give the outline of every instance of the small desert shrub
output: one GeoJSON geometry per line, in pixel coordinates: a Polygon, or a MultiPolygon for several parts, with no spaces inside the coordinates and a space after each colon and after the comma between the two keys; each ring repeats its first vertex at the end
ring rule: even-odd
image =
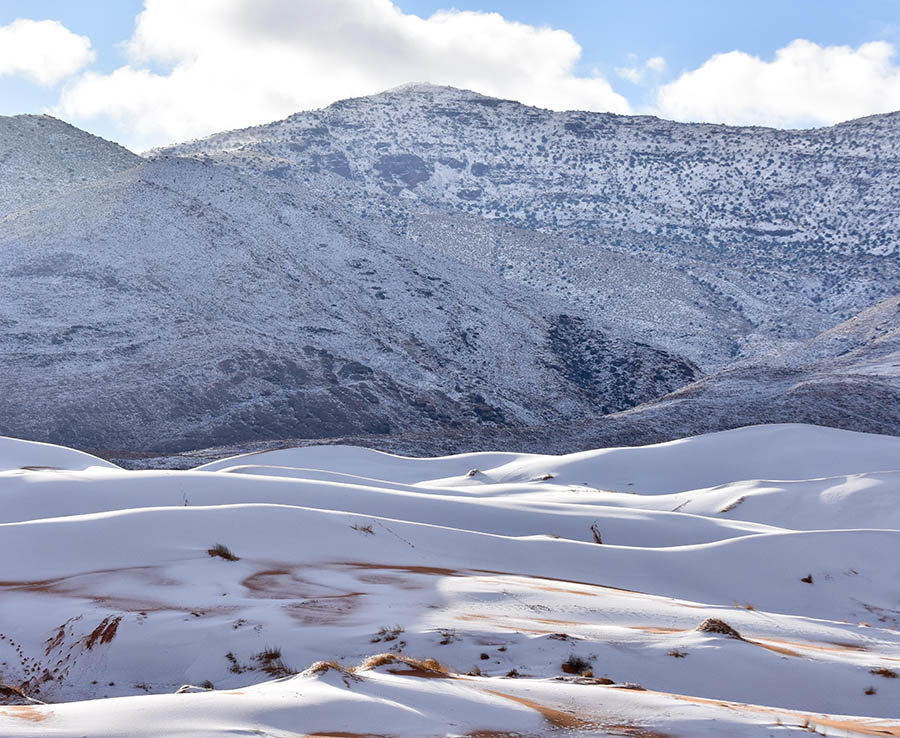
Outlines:
{"type": "Polygon", "coordinates": [[[870,674],[881,676],[887,678],[897,678],[898,676],[897,672],[889,668],[885,667],[878,667],[870,669],[870,674]]]}
{"type": "Polygon", "coordinates": [[[230,561],[238,561],[239,557],[233,554],[228,547],[220,543],[216,543],[214,546],[207,550],[208,555],[211,557],[218,557],[230,561]]]}
{"type": "Polygon", "coordinates": [[[877,693],[877,691],[874,687],[870,686],[864,690],[864,694],[869,695],[873,695],[877,693]]]}
{"type": "Polygon", "coordinates": [[[232,652],[227,652],[225,656],[229,663],[229,671],[236,674],[240,674],[249,669],[249,667],[242,666],[232,652]]]}
{"type": "Polygon", "coordinates": [[[447,645],[456,641],[459,640],[455,629],[441,629],[439,632],[442,637],[442,641],[439,641],[440,645],[447,645]]]}
{"type": "Polygon", "coordinates": [[[574,674],[581,675],[591,670],[591,666],[590,662],[583,658],[572,654],[561,665],[562,671],[568,674],[574,674]]]}
{"type": "Polygon", "coordinates": [[[281,658],[282,654],[280,648],[270,647],[267,646],[264,650],[255,655],[255,659],[262,661],[272,661],[281,658]]]}
{"type": "Polygon", "coordinates": [[[370,535],[374,535],[373,525],[369,524],[355,524],[351,526],[352,529],[365,534],[370,535]]]}
{"type": "Polygon", "coordinates": [[[743,639],[736,630],[720,619],[711,618],[707,618],[698,625],[696,629],[698,632],[702,632],[720,634],[737,639],[743,639]]]}
{"type": "Polygon", "coordinates": [[[267,646],[264,650],[256,654],[253,658],[256,663],[258,668],[267,674],[274,677],[282,677],[294,675],[296,671],[285,664],[282,659],[281,649],[267,646]]]}
{"type": "Polygon", "coordinates": [[[22,700],[27,701],[28,699],[24,692],[19,687],[3,683],[0,683],[0,698],[16,698],[22,700]]]}
{"type": "Polygon", "coordinates": [[[720,509],[718,513],[724,513],[728,512],[732,510],[745,501],[745,497],[741,496],[727,505],[720,509]]]}
{"type": "Polygon", "coordinates": [[[677,648],[674,648],[667,652],[667,655],[677,658],[683,658],[687,656],[687,652],[682,651],[677,648]]]}
{"type": "Polygon", "coordinates": [[[375,643],[383,641],[387,642],[396,640],[400,634],[404,632],[404,628],[399,625],[392,626],[382,626],[379,630],[376,636],[369,640],[371,643],[375,643]]]}
{"type": "Polygon", "coordinates": [[[812,584],[813,582],[813,576],[814,575],[810,574],[806,576],[801,578],[801,581],[805,583],[812,584]]]}

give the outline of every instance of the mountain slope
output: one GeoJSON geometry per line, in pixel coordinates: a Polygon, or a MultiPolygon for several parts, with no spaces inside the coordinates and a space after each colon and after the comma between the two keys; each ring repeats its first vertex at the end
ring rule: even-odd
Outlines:
{"type": "Polygon", "coordinates": [[[698,376],[693,365],[675,356],[616,336],[564,304],[496,280],[472,267],[415,247],[306,187],[271,176],[254,177],[210,161],[162,157],[5,218],[0,229],[3,280],[9,287],[0,306],[0,345],[6,370],[0,380],[0,427],[4,433],[94,448],[169,450],[265,438],[338,436],[351,432],[391,434],[481,425],[512,426],[598,415],[649,400],[698,376]]]}
{"type": "Polygon", "coordinates": [[[300,113],[278,122],[166,148],[166,154],[217,156],[249,171],[268,171],[317,183],[369,218],[382,218],[396,233],[418,237],[423,246],[467,254],[497,274],[586,305],[588,309],[670,350],[683,351],[686,337],[699,332],[705,345],[691,345],[689,356],[707,369],[722,369],[739,354],[749,358],[812,336],[900,290],[896,208],[900,162],[900,115],[878,116],[820,130],[793,131],[675,123],[652,118],[576,112],[556,113],[450,88],[418,85],[338,103],[318,111],[300,113]],[[642,282],[643,271],[660,274],[637,305],[630,290],[619,300],[617,285],[642,282]],[[604,265],[614,254],[625,254],[636,261],[626,278],[612,280],[604,265]],[[493,223],[542,233],[544,240],[498,239],[493,223]],[[645,320],[656,303],[673,303],[665,319],[645,320]],[[436,213],[452,218],[439,241],[433,238],[436,213]],[[479,221],[486,233],[462,239],[453,230],[479,231],[479,221]]]}
{"type": "Polygon", "coordinates": [[[25,207],[114,173],[136,166],[142,161],[140,157],[118,145],[87,133],[64,122],[46,115],[21,115],[12,117],[0,116],[0,218],[25,207]]]}
{"type": "MultiPolygon", "coordinates": [[[[569,453],[584,448],[665,442],[680,437],[739,428],[745,423],[762,424],[800,422],[870,433],[900,435],[900,298],[894,296],[787,352],[770,356],[765,362],[748,363],[705,377],[637,407],[594,418],[562,423],[551,422],[517,430],[485,427],[462,435],[451,429],[441,434],[406,434],[403,438],[348,436],[333,442],[365,445],[404,454],[429,455],[452,452],[463,453],[486,447],[518,452],[569,453]]],[[[123,462],[136,465],[189,467],[242,450],[236,447],[199,449],[184,455],[123,462]]],[[[253,447],[261,451],[269,446],[261,444],[253,447]]]]}

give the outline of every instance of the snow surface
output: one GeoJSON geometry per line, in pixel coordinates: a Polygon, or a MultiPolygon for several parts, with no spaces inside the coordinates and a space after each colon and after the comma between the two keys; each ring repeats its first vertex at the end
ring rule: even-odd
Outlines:
{"type": "Polygon", "coordinates": [[[801,425],[751,427],[647,447],[606,449],[560,456],[490,452],[419,460],[341,445],[287,449],[232,457],[189,471],[127,471],[69,449],[0,438],[0,681],[26,694],[0,706],[0,736],[451,735],[743,736],[824,735],[899,735],[900,659],[900,439],[801,425]],[[741,638],[695,629],[706,617],[724,620],[741,638]],[[561,668],[570,655],[586,660],[593,675],[580,677],[561,668]],[[218,542],[239,558],[233,561],[208,554],[218,542]]]}

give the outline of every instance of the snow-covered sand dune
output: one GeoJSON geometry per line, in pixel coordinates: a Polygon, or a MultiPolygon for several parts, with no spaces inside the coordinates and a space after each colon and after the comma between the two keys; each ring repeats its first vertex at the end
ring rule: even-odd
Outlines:
{"type": "Polygon", "coordinates": [[[641,736],[799,735],[811,728],[828,735],[900,735],[900,570],[900,439],[799,425],[752,427],[641,448],[606,449],[561,456],[485,453],[430,459],[401,458],[364,449],[332,446],[282,450],[225,459],[191,471],[126,471],[74,450],[0,438],[0,684],[0,736],[442,735],[523,736],[558,734],[641,736]]]}

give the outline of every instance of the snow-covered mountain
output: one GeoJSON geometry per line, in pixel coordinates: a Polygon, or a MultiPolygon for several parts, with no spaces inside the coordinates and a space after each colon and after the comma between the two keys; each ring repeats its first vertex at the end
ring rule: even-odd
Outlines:
{"type": "Polygon", "coordinates": [[[89,134],[66,123],[46,115],[21,115],[10,117],[0,116],[0,214],[0,218],[48,198],[90,183],[104,177],[137,165],[142,159],[121,146],[89,134]]]}
{"type": "Polygon", "coordinates": [[[882,402],[898,374],[890,361],[857,372],[852,356],[818,358],[836,325],[900,293],[895,203],[900,172],[900,117],[878,116],[820,130],[792,131],[672,123],[651,118],[545,111],[456,89],[413,85],[262,125],[158,150],[143,158],[47,117],[0,118],[0,271],[5,291],[0,303],[0,432],[91,448],[165,451],[284,438],[367,437],[389,449],[436,452],[484,447],[571,450],[577,446],[656,441],[751,422],[802,420],[881,432],[899,432],[898,420],[882,402]]]}
{"type": "Polygon", "coordinates": [[[354,447],[287,449],[226,459],[192,471],[130,472],[75,450],[0,438],[0,736],[203,738],[228,735],[393,736],[759,737],[788,735],[897,736],[900,650],[900,510],[900,438],[797,425],[751,427],[648,447],[590,450],[562,457],[492,452],[428,459],[405,458],[354,447]]]}
{"type": "Polygon", "coordinates": [[[337,436],[352,433],[395,434],[483,424],[513,426],[595,416],[629,407],[679,387],[698,375],[692,363],[613,333],[560,300],[546,297],[399,238],[304,185],[248,175],[235,168],[188,158],[157,158],[10,215],[0,221],[1,274],[5,289],[0,306],[0,348],[6,360],[0,382],[0,424],[5,433],[93,448],[170,450],[261,438],[337,436]]]}
{"type": "Polygon", "coordinates": [[[813,335],[900,291],[900,215],[894,205],[900,192],[900,114],[877,116],[823,129],[796,131],[675,123],[652,118],[576,112],[550,112],[453,88],[414,85],[288,117],[282,121],[163,149],[178,155],[211,155],[242,168],[279,177],[300,177],[334,193],[368,218],[385,219],[396,232],[493,270],[497,274],[567,299],[670,350],[685,354],[706,370],[722,369],[738,355],[751,356],[813,335]],[[523,237],[523,230],[541,237],[523,237]]]}

